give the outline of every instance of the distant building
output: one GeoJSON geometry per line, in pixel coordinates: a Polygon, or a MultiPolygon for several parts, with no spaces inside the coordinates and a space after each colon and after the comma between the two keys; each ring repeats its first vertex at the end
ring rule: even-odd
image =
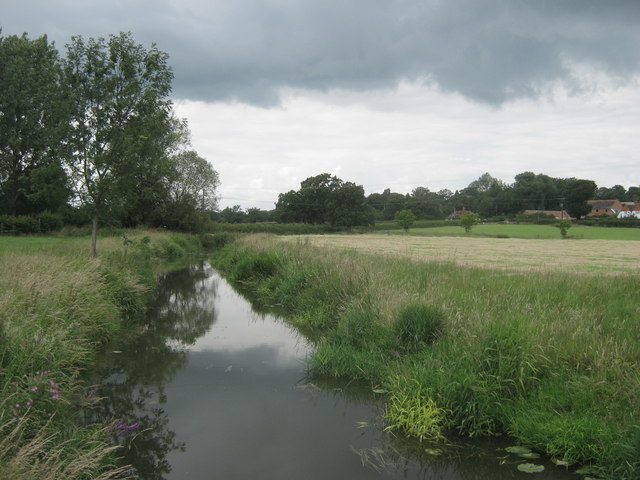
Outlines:
{"type": "Polygon", "coordinates": [[[617,216],[621,212],[622,208],[622,203],[617,200],[590,200],[586,202],[591,206],[591,212],[587,214],[587,216],[608,215],[613,216],[617,216]]]}
{"type": "Polygon", "coordinates": [[[570,216],[566,210],[559,211],[555,210],[526,210],[521,214],[526,215],[534,215],[538,214],[554,216],[555,219],[560,220],[573,220],[573,217],[570,216]]]}
{"type": "Polygon", "coordinates": [[[618,218],[636,218],[640,219],[640,204],[635,203],[631,202],[623,202],[621,206],[621,210],[618,214],[618,218]]]}
{"type": "Polygon", "coordinates": [[[459,218],[468,213],[473,213],[469,210],[467,210],[463,208],[463,209],[455,211],[446,218],[448,220],[454,220],[459,218]]]}

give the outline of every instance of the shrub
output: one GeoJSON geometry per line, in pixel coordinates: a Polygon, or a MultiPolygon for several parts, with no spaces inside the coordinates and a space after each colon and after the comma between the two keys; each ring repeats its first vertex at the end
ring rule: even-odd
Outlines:
{"type": "Polygon", "coordinates": [[[393,330],[398,344],[400,348],[408,352],[415,351],[432,343],[440,334],[443,328],[444,320],[444,316],[437,308],[423,304],[411,304],[402,308],[399,312],[393,324],[393,330]]]}

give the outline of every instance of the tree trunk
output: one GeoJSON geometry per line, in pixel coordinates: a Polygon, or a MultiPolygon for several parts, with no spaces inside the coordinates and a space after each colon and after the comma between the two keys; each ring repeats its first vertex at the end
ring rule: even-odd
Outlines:
{"type": "Polygon", "coordinates": [[[98,220],[98,216],[96,215],[95,214],[92,220],[92,225],[91,248],[91,256],[94,258],[98,257],[97,256],[97,238],[98,220]]]}

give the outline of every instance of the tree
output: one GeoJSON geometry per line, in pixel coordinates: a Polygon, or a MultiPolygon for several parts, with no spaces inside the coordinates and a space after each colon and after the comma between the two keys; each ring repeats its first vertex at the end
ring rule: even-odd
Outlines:
{"type": "Polygon", "coordinates": [[[406,233],[409,229],[414,223],[416,218],[411,210],[400,210],[395,215],[395,220],[398,225],[403,228],[406,233]]]}
{"type": "Polygon", "coordinates": [[[572,225],[570,220],[559,220],[555,225],[556,227],[560,229],[560,231],[562,238],[566,238],[567,233],[569,228],[571,228],[572,225]]]}
{"type": "Polygon", "coordinates": [[[54,211],[66,205],[70,193],[67,176],[60,162],[60,151],[68,124],[68,98],[57,49],[43,36],[31,41],[24,33],[22,36],[0,37],[0,212],[12,215],[34,213],[46,210],[54,211]]]}
{"type": "Polygon", "coordinates": [[[118,205],[123,188],[134,171],[141,175],[153,169],[154,161],[164,158],[167,141],[175,131],[171,115],[171,103],[168,98],[173,75],[167,63],[168,56],[154,45],[148,50],[134,41],[130,33],[121,33],[117,36],[111,35],[108,41],[102,38],[84,41],[82,37],[74,37],[68,46],[65,68],[68,83],[73,93],[72,129],[70,139],[70,166],[78,198],[92,209],[92,232],[91,253],[96,256],[96,239],[99,218],[108,214],[118,205]]]}
{"type": "Polygon", "coordinates": [[[294,222],[317,224],[328,223],[335,226],[344,226],[348,228],[357,225],[368,225],[374,222],[373,209],[367,205],[363,187],[350,182],[345,182],[338,178],[327,173],[310,177],[301,182],[301,188],[297,191],[291,191],[279,195],[274,214],[278,220],[285,223],[294,222]]]}
{"type": "Polygon", "coordinates": [[[466,233],[470,233],[473,226],[477,225],[479,222],[479,217],[477,213],[469,212],[465,214],[460,218],[460,225],[464,228],[466,233]]]}
{"type": "Polygon", "coordinates": [[[182,202],[188,199],[194,200],[196,204],[201,211],[214,211],[217,207],[217,189],[220,183],[218,174],[208,162],[194,151],[190,150],[178,153],[171,158],[172,173],[170,177],[170,184],[169,189],[171,199],[176,202],[182,202]]]}
{"type": "Polygon", "coordinates": [[[560,180],[564,197],[566,198],[566,203],[565,207],[567,211],[572,217],[579,218],[588,214],[591,210],[591,206],[587,204],[587,200],[594,199],[597,187],[594,181],[571,178],[560,180]]]}

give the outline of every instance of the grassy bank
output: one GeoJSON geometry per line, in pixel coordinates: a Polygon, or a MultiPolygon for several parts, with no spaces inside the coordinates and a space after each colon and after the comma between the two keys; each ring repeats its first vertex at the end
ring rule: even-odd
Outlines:
{"type": "Polygon", "coordinates": [[[174,259],[201,248],[197,237],[145,232],[130,232],[120,237],[104,238],[99,241],[100,257],[94,260],[89,258],[89,238],[19,237],[0,237],[0,310],[2,314],[0,328],[0,479],[92,479],[125,478],[123,470],[117,467],[117,446],[112,443],[112,430],[107,424],[81,428],[76,422],[76,410],[84,403],[97,400],[83,397],[79,375],[81,369],[89,366],[102,346],[126,327],[126,319],[144,309],[144,293],[154,282],[155,268],[161,261],[174,259]]]}
{"type": "Polygon", "coordinates": [[[255,289],[260,301],[287,310],[289,321],[318,342],[308,366],[312,375],[342,377],[369,381],[373,388],[387,391],[389,428],[423,439],[453,432],[471,436],[511,434],[525,445],[575,466],[594,464],[602,477],[632,480],[640,475],[640,322],[639,275],[626,273],[611,277],[556,271],[507,271],[456,265],[450,262],[421,261],[312,246],[304,242],[284,242],[268,236],[251,236],[229,245],[213,255],[213,261],[231,280],[255,289]]]}

